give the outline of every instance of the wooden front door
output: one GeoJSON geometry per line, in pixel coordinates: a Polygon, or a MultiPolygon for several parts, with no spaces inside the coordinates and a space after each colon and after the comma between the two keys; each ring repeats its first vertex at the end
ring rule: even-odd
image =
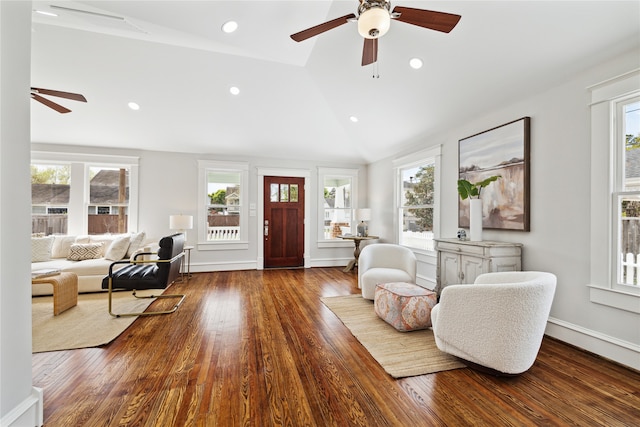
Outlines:
{"type": "Polygon", "coordinates": [[[264,250],[264,268],[283,267],[297,267],[304,266],[304,178],[264,176],[264,219],[263,228],[264,250]]]}

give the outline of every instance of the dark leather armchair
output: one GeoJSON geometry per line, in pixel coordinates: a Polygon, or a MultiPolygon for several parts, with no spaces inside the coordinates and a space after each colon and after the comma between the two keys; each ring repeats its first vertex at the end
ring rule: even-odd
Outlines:
{"type": "Polygon", "coordinates": [[[108,290],[109,312],[113,317],[152,315],[173,313],[180,305],[186,296],[182,294],[167,294],[153,295],[141,297],[136,295],[136,290],[149,289],[165,289],[178,278],[184,254],[184,235],[180,233],[165,237],[160,240],[156,259],[144,259],[144,255],[155,255],[151,253],[138,253],[133,260],[125,260],[113,262],[109,269],[109,274],[102,280],[102,288],[108,290]],[[180,298],[171,310],[149,311],[133,313],[113,313],[112,308],[112,292],[116,289],[132,290],[135,298],[180,298]],[[121,268],[114,271],[114,265],[129,264],[121,268]]]}

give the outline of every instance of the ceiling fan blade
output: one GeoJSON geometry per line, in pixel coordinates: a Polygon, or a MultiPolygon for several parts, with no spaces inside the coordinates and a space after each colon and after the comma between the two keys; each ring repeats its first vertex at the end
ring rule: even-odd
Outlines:
{"type": "Polygon", "coordinates": [[[31,93],[31,97],[37,101],[55,110],[60,113],[67,113],[72,111],[70,110],[37,94],[33,93],[31,93]]]}
{"type": "Polygon", "coordinates": [[[377,61],[378,45],[378,38],[373,39],[369,39],[365,38],[364,41],[362,63],[362,67],[373,63],[377,61]]]}
{"type": "Polygon", "coordinates": [[[446,33],[449,33],[457,24],[462,17],[459,15],[440,12],[399,6],[394,8],[393,13],[400,13],[400,16],[396,17],[396,20],[418,26],[446,33]]]}
{"type": "Polygon", "coordinates": [[[37,94],[43,94],[53,96],[60,97],[83,102],[87,102],[86,98],[80,94],[60,91],[40,88],[36,88],[32,87],[30,90],[37,94]]]}
{"type": "Polygon", "coordinates": [[[307,29],[294,34],[290,36],[295,42],[300,42],[309,38],[320,34],[329,30],[337,27],[346,23],[351,19],[355,19],[357,17],[352,13],[332,20],[307,29]]]}

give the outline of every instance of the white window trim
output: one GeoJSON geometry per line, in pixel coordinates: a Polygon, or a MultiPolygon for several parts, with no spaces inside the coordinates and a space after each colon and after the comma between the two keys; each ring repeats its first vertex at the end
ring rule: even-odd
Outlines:
{"type": "MultiPolygon", "coordinates": [[[[423,165],[429,159],[434,159],[435,168],[434,197],[433,227],[434,239],[438,238],[440,234],[440,193],[442,145],[439,144],[424,150],[392,160],[395,180],[394,185],[394,238],[396,243],[400,242],[401,219],[399,214],[401,206],[401,196],[400,187],[402,178],[401,173],[402,169],[423,165]]],[[[407,246],[406,247],[415,253],[430,256],[436,256],[436,252],[407,246]]]]}
{"type": "Polygon", "coordinates": [[[248,197],[249,181],[248,174],[249,166],[247,162],[216,161],[208,160],[198,160],[198,199],[197,204],[198,208],[197,219],[197,242],[198,250],[239,250],[248,249],[249,245],[248,238],[248,224],[249,208],[248,197]],[[207,181],[206,170],[210,169],[224,171],[229,171],[240,172],[241,176],[241,190],[240,239],[236,241],[207,241],[207,235],[208,229],[205,225],[207,222],[207,205],[209,204],[206,189],[207,181]]]}
{"type": "Polygon", "coordinates": [[[637,69],[587,88],[591,93],[591,182],[590,281],[589,285],[591,302],[635,313],[640,313],[640,289],[630,287],[618,288],[616,275],[617,267],[617,249],[613,247],[616,228],[612,222],[615,217],[611,207],[613,201],[611,197],[615,184],[614,178],[616,157],[616,151],[611,142],[616,132],[615,113],[617,101],[640,91],[640,69],[637,69]],[[608,179],[601,179],[604,175],[608,179]]]}
{"type": "MultiPolygon", "coordinates": [[[[354,213],[358,207],[358,181],[359,169],[337,168],[317,167],[318,177],[318,184],[317,233],[318,239],[317,244],[317,248],[343,247],[353,247],[353,242],[341,239],[324,239],[324,205],[323,201],[324,193],[324,183],[325,177],[331,176],[336,177],[344,177],[351,178],[351,192],[352,206],[351,208],[354,213]]],[[[355,235],[355,215],[351,225],[351,233],[355,235]]]]}
{"type": "Polygon", "coordinates": [[[129,233],[138,231],[139,213],[139,158],[131,156],[107,155],[58,152],[31,151],[31,163],[47,163],[63,165],[70,165],[71,192],[68,207],[68,235],[88,234],[88,220],[89,190],[88,184],[89,167],[99,166],[108,167],[126,167],[129,171],[129,208],[127,229],[129,233]],[[82,182],[81,186],[73,185],[74,182],[82,182]]]}

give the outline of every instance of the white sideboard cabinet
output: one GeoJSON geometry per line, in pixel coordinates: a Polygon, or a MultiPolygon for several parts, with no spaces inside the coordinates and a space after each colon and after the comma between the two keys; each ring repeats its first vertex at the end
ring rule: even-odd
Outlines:
{"type": "Polygon", "coordinates": [[[472,284],[478,275],[489,272],[512,271],[520,271],[522,267],[521,255],[522,251],[522,245],[517,243],[510,243],[490,241],[465,241],[457,239],[435,239],[435,248],[437,252],[436,291],[439,296],[443,288],[451,284],[472,284]]]}

